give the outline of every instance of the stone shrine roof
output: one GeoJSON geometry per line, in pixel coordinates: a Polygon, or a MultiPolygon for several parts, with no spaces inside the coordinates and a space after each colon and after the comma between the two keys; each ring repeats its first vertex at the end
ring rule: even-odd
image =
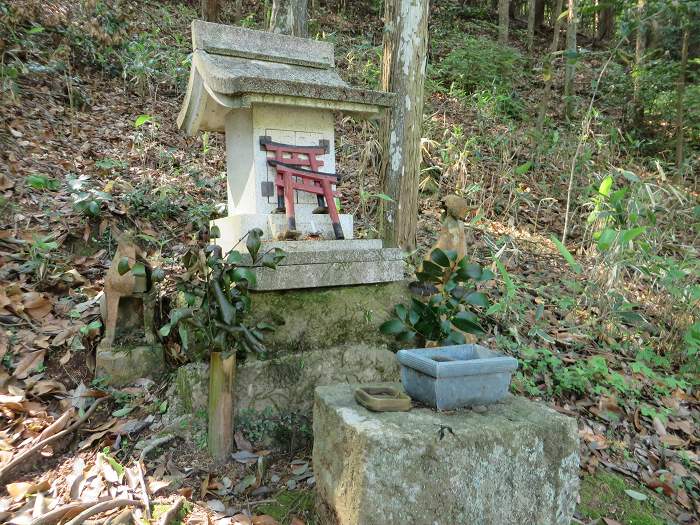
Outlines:
{"type": "Polygon", "coordinates": [[[199,130],[224,131],[224,115],[231,109],[249,107],[254,103],[323,108],[368,117],[393,104],[395,94],[352,87],[342,80],[334,66],[333,44],[325,42],[195,20],[192,24],[193,55],[188,89],[177,124],[189,134],[193,134],[199,130]]]}

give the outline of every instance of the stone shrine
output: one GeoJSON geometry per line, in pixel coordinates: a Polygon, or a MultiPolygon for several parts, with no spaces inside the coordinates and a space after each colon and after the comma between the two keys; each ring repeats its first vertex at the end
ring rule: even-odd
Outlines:
{"type": "Polygon", "coordinates": [[[179,127],[191,135],[201,130],[225,132],[227,163],[227,216],[212,222],[219,230],[218,243],[226,254],[252,227],[263,230],[267,248],[282,247],[294,255],[282,263],[283,278],[258,269],[259,289],[285,289],[395,281],[403,278],[403,260],[400,250],[383,248],[380,241],[353,240],[353,216],[346,213],[336,214],[332,196],[312,193],[333,178],[336,170],[334,125],[337,112],[361,118],[376,117],[395,100],[393,94],[349,86],[340,77],[334,66],[333,45],[329,43],[195,20],[192,25],[193,55],[188,90],[178,120],[179,127]],[[291,170],[290,187],[280,185],[281,169],[291,170]],[[314,239],[275,244],[271,241],[309,236],[314,239]],[[276,155],[274,147],[280,145],[295,151],[276,155]],[[313,180],[303,185],[306,176],[313,180]],[[306,277],[297,281],[297,275],[306,277]]]}

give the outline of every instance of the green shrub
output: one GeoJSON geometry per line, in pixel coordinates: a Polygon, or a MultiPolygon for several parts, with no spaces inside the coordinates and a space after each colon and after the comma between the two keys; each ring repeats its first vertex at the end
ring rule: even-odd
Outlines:
{"type": "Polygon", "coordinates": [[[478,37],[467,37],[461,46],[453,50],[442,59],[431,71],[433,79],[447,89],[458,89],[470,94],[479,91],[491,91],[493,87],[499,88],[498,91],[509,91],[512,83],[524,68],[524,58],[516,49],[496,43],[489,39],[478,37]]]}

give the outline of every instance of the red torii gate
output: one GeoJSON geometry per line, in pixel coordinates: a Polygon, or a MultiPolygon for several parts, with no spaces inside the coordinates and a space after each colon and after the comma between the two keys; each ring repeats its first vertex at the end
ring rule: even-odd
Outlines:
{"type": "Polygon", "coordinates": [[[296,223],[294,205],[294,194],[295,190],[317,195],[318,208],[312,213],[329,213],[336,239],[344,239],[339,217],[334,198],[340,194],[332,190],[332,185],[338,182],[340,178],[337,174],[319,172],[319,168],[324,165],[323,160],[316,158],[327,153],[327,146],[296,146],[273,142],[269,136],[261,136],[260,145],[265,151],[274,153],[275,157],[267,159],[267,163],[276,169],[275,185],[277,192],[278,210],[284,210],[288,224],[288,229],[292,231],[296,230],[296,223]]]}

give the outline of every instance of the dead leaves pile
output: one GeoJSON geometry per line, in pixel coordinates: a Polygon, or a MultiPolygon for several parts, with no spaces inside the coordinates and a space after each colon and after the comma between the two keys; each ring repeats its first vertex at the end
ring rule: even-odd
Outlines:
{"type": "Polygon", "coordinates": [[[675,390],[672,395],[661,399],[660,403],[672,413],[666,417],[642,415],[639,409],[633,410],[619,404],[615,398],[602,396],[596,405],[589,401],[578,402],[576,407],[579,412],[579,433],[582,447],[581,464],[591,474],[600,466],[615,471],[653,490],[675,500],[686,511],[679,514],[678,521],[682,523],[695,522],[692,514],[700,514],[700,501],[689,496],[689,487],[700,487],[700,439],[695,422],[700,413],[700,399],[689,396],[680,390],[675,390]]]}

